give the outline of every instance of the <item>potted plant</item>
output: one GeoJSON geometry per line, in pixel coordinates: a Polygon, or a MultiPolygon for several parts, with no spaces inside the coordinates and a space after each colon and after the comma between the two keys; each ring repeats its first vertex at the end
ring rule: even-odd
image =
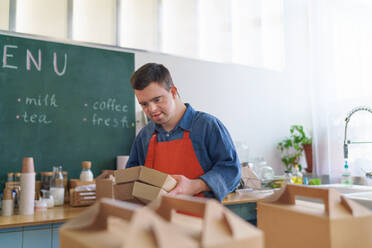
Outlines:
{"type": "Polygon", "coordinates": [[[294,125],[290,127],[290,136],[285,138],[285,139],[278,143],[278,148],[282,154],[281,161],[286,165],[286,171],[291,172],[295,165],[299,165],[298,166],[301,172],[302,167],[299,163],[300,159],[305,151],[307,164],[308,166],[305,171],[312,172],[312,139],[305,134],[304,129],[302,125],[294,125]]]}

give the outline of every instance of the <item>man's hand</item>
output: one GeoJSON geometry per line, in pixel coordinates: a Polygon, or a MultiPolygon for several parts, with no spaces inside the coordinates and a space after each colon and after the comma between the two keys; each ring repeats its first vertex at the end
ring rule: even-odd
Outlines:
{"type": "Polygon", "coordinates": [[[192,196],[204,191],[209,191],[210,189],[208,185],[201,179],[194,179],[192,180],[182,175],[172,175],[173,178],[177,181],[177,185],[176,186],[173,190],[168,193],[171,194],[177,194],[188,195],[192,196]]]}

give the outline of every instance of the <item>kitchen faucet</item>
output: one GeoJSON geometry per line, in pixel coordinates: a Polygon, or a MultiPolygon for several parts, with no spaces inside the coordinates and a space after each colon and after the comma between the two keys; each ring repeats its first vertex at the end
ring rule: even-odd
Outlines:
{"type": "Polygon", "coordinates": [[[351,144],[363,144],[372,143],[372,142],[365,141],[367,142],[352,142],[349,140],[347,140],[347,130],[348,124],[352,115],[357,112],[360,111],[367,111],[371,113],[372,113],[372,108],[371,108],[367,106],[358,106],[360,107],[353,108],[348,114],[345,120],[345,125],[344,144],[344,156],[345,160],[348,159],[348,145],[351,144]]]}

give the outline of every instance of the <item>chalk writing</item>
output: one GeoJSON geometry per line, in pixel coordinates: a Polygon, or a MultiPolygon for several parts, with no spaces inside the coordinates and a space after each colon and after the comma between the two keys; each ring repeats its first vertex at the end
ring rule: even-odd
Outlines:
{"type": "MultiPolygon", "coordinates": [[[[2,66],[2,68],[13,69],[17,70],[18,69],[18,65],[14,64],[15,54],[14,56],[15,52],[14,49],[18,49],[18,46],[14,45],[6,44],[7,45],[3,45],[2,66]]],[[[41,72],[42,70],[42,50],[40,49],[37,50],[37,58],[35,58],[35,57],[29,49],[26,49],[26,70],[31,72],[33,64],[37,71],[41,72]]],[[[64,56],[63,69],[59,68],[58,63],[58,57],[56,52],[53,52],[53,68],[56,75],[61,76],[65,75],[67,67],[68,56],[65,52],[64,56]]]]}
{"type": "Polygon", "coordinates": [[[42,106],[58,108],[57,101],[54,93],[51,95],[47,94],[44,96],[39,95],[36,99],[36,97],[26,97],[25,103],[28,105],[42,106]]]}
{"type": "Polygon", "coordinates": [[[67,61],[67,54],[64,55],[64,66],[62,72],[59,72],[57,62],[57,57],[56,53],[53,53],[53,64],[55,73],[59,76],[60,76],[64,75],[66,71],[67,61]]]}
{"type": "Polygon", "coordinates": [[[12,58],[14,57],[13,54],[8,54],[8,48],[16,48],[19,46],[11,45],[5,45],[3,48],[3,61],[2,59],[3,64],[3,68],[18,69],[18,67],[14,65],[9,65],[8,62],[8,58],[12,58]]]}
{"type": "MultiPolygon", "coordinates": [[[[92,104],[84,103],[83,105],[85,110],[89,106],[94,112],[91,121],[92,125],[96,127],[101,127],[124,128],[130,128],[130,124],[128,122],[126,114],[120,117],[114,117],[96,113],[99,111],[100,113],[104,112],[113,114],[114,113],[128,113],[128,105],[121,104],[114,98],[109,98],[107,99],[94,101],[92,104]]],[[[86,122],[88,118],[83,117],[82,121],[86,122]]]]}
{"type": "MultiPolygon", "coordinates": [[[[47,124],[47,125],[52,123],[52,121],[48,120],[46,115],[44,114],[37,114],[33,113],[29,114],[28,112],[24,112],[24,113],[20,115],[21,119],[22,120],[26,123],[31,123],[35,124],[38,123],[43,124],[47,124]]],[[[17,116],[16,118],[18,119],[19,117],[17,116]]]]}
{"type": "Polygon", "coordinates": [[[104,117],[97,115],[99,114],[94,113],[93,115],[92,122],[93,126],[99,127],[101,126],[105,127],[122,128],[129,128],[129,124],[127,118],[127,116],[123,115],[121,119],[117,118],[104,117]]]}
{"type": "Polygon", "coordinates": [[[30,61],[32,60],[33,63],[38,71],[41,71],[41,51],[39,48],[38,53],[38,61],[37,63],[31,52],[27,49],[26,56],[26,67],[29,72],[31,69],[31,65],[30,61]]]}
{"type": "MultiPolygon", "coordinates": [[[[57,99],[55,95],[56,94],[47,94],[43,95],[39,95],[36,97],[32,97],[26,96],[24,100],[24,104],[26,105],[40,107],[47,107],[58,108],[59,106],[57,103],[57,99]]],[[[52,123],[52,121],[48,119],[47,115],[43,113],[30,113],[26,111],[24,113],[20,115],[16,115],[16,118],[22,120],[26,123],[38,124],[45,124],[47,125],[52,123]]],[[[20,104],[22,102],[22,98],[18,98],[17,100],[20,104]]]]}
{"type": "Polygon", "coordinates": [[[94,102],[93,105],[93,110],[94,110],[107,111],[105,110],[116,112],[128,112],[128,106],[126,105],[122,105],[118,103],[117,103],[115,98],[108,98],[107,100],[103,100],[94,102]]]}

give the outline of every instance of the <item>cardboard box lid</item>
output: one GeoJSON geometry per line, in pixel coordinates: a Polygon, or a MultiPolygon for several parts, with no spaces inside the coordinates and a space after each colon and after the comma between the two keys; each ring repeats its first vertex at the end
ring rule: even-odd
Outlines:
{"type": "Polygon", "coordinates": [[[131,168],[119,170],[115,171],[115,179],[117,184],[130,182],[139,181],[161,188],[168,192],[172,190],[176,186],[177,182],[174,178],[167,174],[144,166],[137,166],[131,168]]]}
{"type": "Polygon", "coordinates": [[[101,201],[84,212],[76,218],[69,221],[60,228],[60,240],[61,248],[78,247],[123,247],[127,248],[158,247],[198,247],[197,242],[190,237],[174,230],[171,225],[163,220],[153,212],[146,208],[142,208],[137,205],[126,202],[116,201],[112,199],[102,199],[101,201]]]}
{"type": "Polygon", "coordinates": [[[138,182],[134,182],[134,186],[133,188],[132,195],[137,198],[146,203],[148,203],[156,199],[162,195],[166,194],[167,192],[161,188],[150,185],[144,183],[138,182]]]}
{"type": "Polygon", "coordinates": [[[102,173],[95,178],[98,179],[108,179],[112,177],[114,177],[115,170],[102,170],[102,173]]]}
{"type": "Polygon", "coordinates": [[[351,200],[346,198],[336,191],[337,190],[301,185],[287,184],[279,191],[272,196],[258,202],[258,206],[270,206],[301,213],[305,213],[321,217],[326,217],[330,219],[345,218],[349,218],[363,216],[371,216],[372,212],[363,206],[351,200]],[[304,201],[296,201],[296,196],[300,196],[319,199],[323,200],[323,204],[304,201]]]}

